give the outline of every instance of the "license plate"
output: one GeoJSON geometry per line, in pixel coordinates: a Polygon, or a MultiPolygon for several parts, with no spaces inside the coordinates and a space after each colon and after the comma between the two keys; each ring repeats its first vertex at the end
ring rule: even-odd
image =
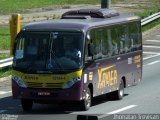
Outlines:
{"type": "Polygon", "coordinates": [[[49,92],[38,92],[38,95],[41,96],[48,96],[52,94],[49,92]]]}

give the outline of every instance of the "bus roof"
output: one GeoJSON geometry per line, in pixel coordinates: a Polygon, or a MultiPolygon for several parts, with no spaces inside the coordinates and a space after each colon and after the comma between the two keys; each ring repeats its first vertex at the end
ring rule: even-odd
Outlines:
{"type": "Polygon", "coordinates": [[[29,31],[51,31],[55,30],[60,31],[82,31],[84,32],[91,28],[102,26],[107,26],[120,23],[125,23],[133,21],[140,21],[140,18],[137,16],[129,15],[125,15],[123,14],[121,15],[109,18],[94,18],[78,19],[65,19],[49,20],[45,21],[37,22],[30,23],[25,26],[24,26],[22,30],[29,31]]]}

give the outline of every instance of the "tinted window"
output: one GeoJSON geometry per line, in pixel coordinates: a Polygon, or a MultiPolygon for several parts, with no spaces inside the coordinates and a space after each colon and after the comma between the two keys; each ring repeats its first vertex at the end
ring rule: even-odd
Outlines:
{"type": "Polygon", "coordinates": [[[129,36],[131,43],[131,51],[134,51],[142,49],[141,48],[141,38],[140,29],[140,25],[137,23],[131,23],[129,26],[129,36]]]}
{"type": "Polygon", "coordinates": [[[105,58],[108,57],[119,54],[119,40],[117,36],[117,33],[116,26],[113,27],[99,28],[92,30],[91,30],[90,34],[92,42],[94,45],[94,59],[99,59],[103,57],[105,58]]]}
{"type": "Polygon", "coordinates": [[[95,30],[91,30],[90,34],[92,44],[93,42],[94,48],[94,53],[93,58],[96,59],[100,59],[102,56],[102,51],[101,53],[102,49],[101,51],[102,47],[101,41],[102,39],[101,40],[102,36],[102,29],[93,29],[95,30]]]}
{"type": "Polygon", "coordinates": [[[141,49],[141,36],[139,23],[135,22],[135,23],[124,24],[111,26],[102,28],[96,28],[90,31],[91,42],[93,43],[94,47],[94,54],[93,58],[96,59],[105,58],[113,56],[120,54],[128,53],[133,51],[141,49]]]}

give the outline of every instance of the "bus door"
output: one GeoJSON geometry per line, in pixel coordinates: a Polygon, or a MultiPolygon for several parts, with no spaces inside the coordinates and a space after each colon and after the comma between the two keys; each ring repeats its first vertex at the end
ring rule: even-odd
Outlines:
{"type": "MultiPolygon", "coordinates": [[[[117,63],[117,59],[119,62],[119,59],[115,57],[111,57],[115,54],[118,54],[118,52],[113,42],[108,40],[107,42],[107,38],[105,39],[107,36],[103,36],[104,34],[102,36],[103,29],[97,29],[90,32],[90,38],[91,36],[89,43],[87,43],[86,48],[88,47],[88,53],[86,52],[85,57],[86,58],[90,58],[90,60],[84,60],[86,61],[84,73],[86,77],[86,79],[88,78],[89,83],[92,83],[93,85],[93,95],[95,96],[103,94],[116,90],[118,85],[118,78],[117,63]]],[[[86,51],[87,51],[87,49],[85,50],[86,51]]],[[[85,79],[84,80],[85,82],[85,79]]]]}

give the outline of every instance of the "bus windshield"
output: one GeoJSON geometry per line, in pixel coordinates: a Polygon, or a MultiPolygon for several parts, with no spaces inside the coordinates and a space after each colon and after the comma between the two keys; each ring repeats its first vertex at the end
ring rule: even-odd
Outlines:
{"type": "Polygon", "coordinates": [[[65,32],[55,31],[53,32],[24,32],[20,34],[17,38],[16,43],[16,47],[14,55],[13,66],[15,68],[30,72],[30,71],[38,73],[47,73],[52,72],[50,73],[57,72],[66,72],[71,70],[75,70],[81,68],[82,64],[83,38],[83,34],[80,32],[65,32]]]}

